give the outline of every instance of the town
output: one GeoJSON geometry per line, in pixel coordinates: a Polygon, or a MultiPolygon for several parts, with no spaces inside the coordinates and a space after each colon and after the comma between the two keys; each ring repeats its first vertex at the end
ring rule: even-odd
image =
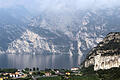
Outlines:
{"type": "MultiPolygon", "coordinates": [[[[82,72],[80,68],[81,67],[74,67],[70,69],[51,69],[39,70],[39,68],[35,68],[35,66],[33,69],[27,68],[21,70],[17,69],[0,69],[0,80],[79,80],[79,79],[84,80],[83,79],[82,79],[84,74],[82,72]]],[[[87,79],[87,76],[86,79],[84,79],[85,80],[89,80],[91,79],[90,78],[87,79]]],[[[92,79],[90,80],[93,80],[95,79],[92,79]]]]}
{"type": "Polygon", "coordinates": [[[35,68],[35,67],[32,69],[26,68],[21,70],[17,69],[0,69],[0,80],[9,80],[7,79],[12,80],[39,80],[40,79],[41,80],[43,77],[43,79],[49,77],[56,78],[60,78],[61,75],[62,77],[61,78],[69,79],[70,75],[81,75],[79,69],[81,68],[77,67],[73,68],[66,70],[68,69],[51,69],[39,70],[39,68],[35,68]]]}

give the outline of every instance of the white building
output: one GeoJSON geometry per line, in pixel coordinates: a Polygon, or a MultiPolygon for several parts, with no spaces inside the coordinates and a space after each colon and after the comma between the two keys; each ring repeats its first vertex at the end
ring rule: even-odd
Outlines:
{"type": "Polygon", "coordinates": [[[76,67],[75,67],[70,69],[72,70],[70,71],[76,71],[80,69],[76,67]]]}

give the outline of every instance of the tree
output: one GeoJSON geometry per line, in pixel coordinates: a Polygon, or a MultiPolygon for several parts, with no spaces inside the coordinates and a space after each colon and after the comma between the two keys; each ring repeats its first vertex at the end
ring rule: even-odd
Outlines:
{"type": "Polygon", "coordinates": [[[29,70],[32,71],[32,69],[29,70]]]}
{"type": "Polygon", "coordinates": [[[33,71],[37,70],[35,69],[37,68],[33,67],[33,71]]]}
{"type": "Polygon", "coordinates": [[[29,71],[30,69],[29,68],[25,68],[25,71],[29,71]]]}
{"type": "Polygon", "coordinates": [[[39,68],[37,66],[37,71],[39,71],[39,68]]]}

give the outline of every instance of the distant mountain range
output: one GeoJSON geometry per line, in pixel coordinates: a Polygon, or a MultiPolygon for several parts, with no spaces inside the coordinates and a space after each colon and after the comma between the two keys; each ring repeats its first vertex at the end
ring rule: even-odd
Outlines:
{"type": "Polygon", "coordinates": [[[113,32],[120,31],[120,17],[119,13],[120,11],[120,7],[111,8],[106,9],[92,10],[94,9],[88,10],[80,10],[73,12],[55,12],[45,11],[40,13],[40,15],[34,16],[28,11],[23,7],[16,7],[18,8],[8,9],[0,9],[0,53],[5,53],[22,54],[26,53],[35,54],[68,54],[72,55],[77,54],[81,55],[81,58],[84,59],[89,51],[91,49],[97,45],[97,44],[103,40],[103,37],[110,32],[113,32]]]}

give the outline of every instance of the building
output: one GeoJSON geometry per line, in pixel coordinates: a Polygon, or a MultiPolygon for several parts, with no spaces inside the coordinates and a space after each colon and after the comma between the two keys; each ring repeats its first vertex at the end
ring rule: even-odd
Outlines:
{"type": "Polygon", "coordinates": [[[3,80],[3,78],[0,78],[0,80],[3,80]]]}
{"type": "Polygon", "coordinates": [[[69,75],[70,75],[70,72],[67,72],[64,74],[69,75]]]}
{"type": "Polygon", "coordinates": [[[24,78],[27,77],[27,74],[24,74],[20,76],[20,78],[24,78]]]}
{"type": "Polygon", "coordinates": [[[59,74],[61,72],[57,70],[53,72],[55,72],[55,74],[59,74]]]}
{"type": "Polygon", "coordinates": [[[8,80],[8,77],[3,77],[3,80],[8,80]]]}
{"type": "Polygon", "coordinates": [[[14,72],[16,73],[11,73],[8,75],[12,78],[23,78],[27,77],[27,74],[25,74],[21,72],[14,72]]]}
{"type": "Polygon", "coordinates": [[[70,69],[72,70],[70,71],[76,71],[80,69],[76,67],[74,67],[70,69]]]}
{"type": "Polygon", "coordinates": [[[4,76],[8,75],[10,73],[3,73],[4,76]]]}
{"type": "Polygon", "coordinates": [[[1,78],[0,79],[1,80],[8,80],[8,77],[3,77],[1,78]]]}
{"type": "Polygon", "coordinates": [[[46,76],[48,77],[52,75],[50,72],[46,72],[45,75],[46,76]]]}
{"type": "Polygon", "coordinates": [[[34,72],[29,72],[30,75],[34,74],[32,73],[34,72]]]}
{"type": "Polygon", "coordinates": [[[10,73],[9,76],[15,78],[17,76],[14,74],[10,73]]]}

